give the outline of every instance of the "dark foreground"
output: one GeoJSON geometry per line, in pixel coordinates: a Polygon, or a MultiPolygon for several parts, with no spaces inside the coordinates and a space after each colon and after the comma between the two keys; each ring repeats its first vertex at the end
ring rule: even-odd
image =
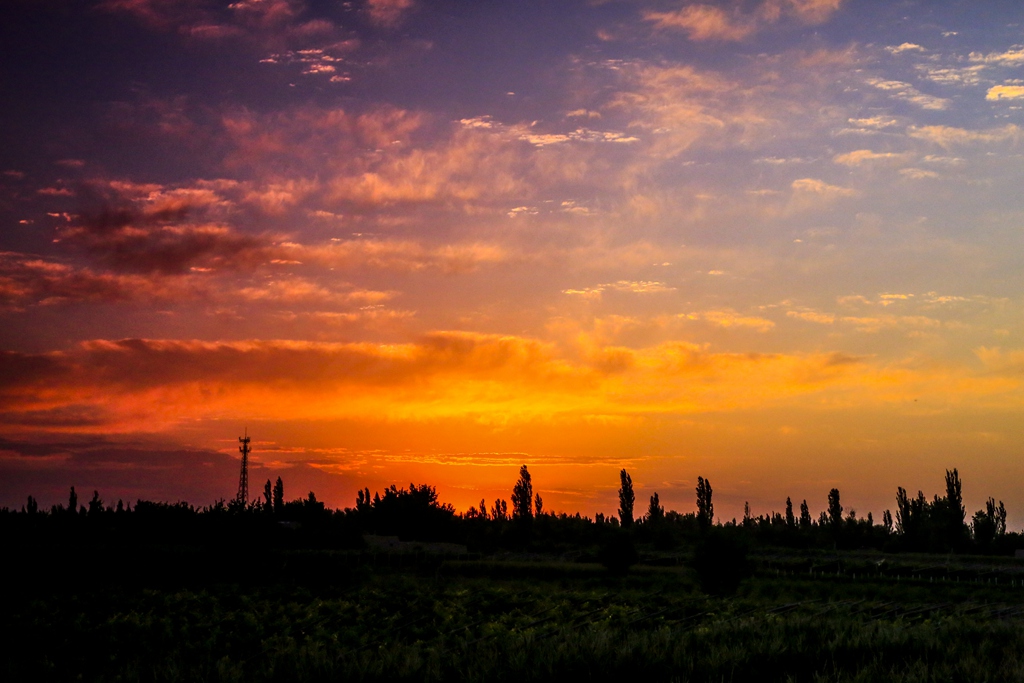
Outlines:
{"type": "Polygon", "coordinates": [[[546,558],[450,558],[413,552],[327,551],[274,551],[242,558],[191,556],[170,549],[145,556],[98,559],[68,558],[67,570],[51,561],[43,571],[20,571],[17,583],[5,586],[0,678],[11,681],[317,681],[408,680],[527,681],[537,680],[774,681],[1024,681],[1024,567],[1010,559],[889,556],[812,551],[753,556],[753,573],[733,596],[715,597],[702,593],[684,556],[653,557],[618,577],[596,564],[546,558]]]}

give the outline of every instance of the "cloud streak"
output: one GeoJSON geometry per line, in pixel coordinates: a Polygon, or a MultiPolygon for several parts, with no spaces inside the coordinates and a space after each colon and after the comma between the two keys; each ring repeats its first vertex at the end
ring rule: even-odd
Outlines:
{"type": "Polygon", "coordinates": [[[105,303],[139,301],[168,302],[193,298],[203,290],[197,282],[180,279],[155,279],[136,274],[102,272],[23,254],[0,252],[0,307],[19,309],[31,306],[50,306],[79,303],[105,303]]]}
{"type": "Polygon", "coordinates": [[[738,6],[729,12],[719,6],[707,4],[689,4],[675,11],[661,12],[649,10],[644,12],[643,18],[654,25],[658,31],[683,31],[691,41],[741,41],[761,30],[784,19],[792,19],[805,24],[819,24],[825,22],[840,8],[841,0],[767,0],[757,5],[751,12],[742,12],[738,6]]]}
{"type": "MultiPolygon", "coordinates": [[[[499,413],[516,420],[575,418],[586,414],[629,415],[728,411],[762,405],[762,396],[775,395],[774,403],[801,404],[827,396],[864,407],[902,401],[913,392],[935,390],[947,382],[958,386],[957,400],[1019,400],[1020,380],[977,376],[958,368],[920,368],[881,365],[840,354],[752,354],[716,353],[692,344],[670,343],[639,349],[612,347],[592,350],[583,362],[560,357],[553,346],[530,338],[462,333],[433,333],[414,343],[394,345],[281,341],[209,342],[135,339],[87,342],[72,351],[41,354],[3,353],[0,394],[7,425],[23,425],[46,411],[55,416],[88,402],[104,419],[103,429],[124,429],[141,417],[158,426],[212,414],[264,416],[279,419],[375,419],[383,413],[403,422],[441,418],[492,419],[499,413]]],[[[714,310],[698,316],[716,325],[772,329],[765,320],[714,310]]],[[[848,320],[869,329],[886,324],[884,320],[848,320]]],[[[70,419],[65,429],[90,431],[92,427],[70,419]]]]}

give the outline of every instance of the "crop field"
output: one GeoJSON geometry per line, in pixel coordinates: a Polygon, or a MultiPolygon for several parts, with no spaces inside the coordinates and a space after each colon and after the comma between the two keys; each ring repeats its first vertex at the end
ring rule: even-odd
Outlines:
{"type": "Polygon", "coordinates": [[[753,558],[754,573],[733,596],[710,596],[701,591],[690,568],[672,556],[650,557],[620,577],[595,564],[539,558],[448,559],[321,550],[252,560],[291,568],[286,573],[265,572],[253,580],[233,581],[222,573],[181,573],[147,581],[143,566],[132,581],[98,581],[69,575],[67,582],[37,581],[5,598],[2,671],[4,680],[173,681],[343,681],[409,680],[522,681],[561,679],[687,681],[1024,681],[1024,589],[1020,563],[1003,559],[864,555],[820,552],[763,554],[753,558]]]}

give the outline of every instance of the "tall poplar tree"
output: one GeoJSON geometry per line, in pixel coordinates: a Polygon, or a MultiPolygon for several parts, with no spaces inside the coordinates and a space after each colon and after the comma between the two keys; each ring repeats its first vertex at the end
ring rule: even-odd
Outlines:
{"type": "Polygon", "coordinates": [[[521,466],[519,477],[512,492],[513,518],[521,520],[531,520],[533,517],[533,498],[532,478],[525,464],[521,466]]]}
{"type": "Polygon", "coordinates": [[[628,527],[632,525],[634,520],[634,512],[635,496],[632,481],[630,476],[624,468],[620,473],[619,506],[619,514],[620,522],[623,527],[628,527]]]}
{"type": "Polygon", "coordinates": [[[275,514],[281,515],[284,509],[284,487],[282,478],[278,477],[274,486],[273,493],[273,505],[275,514]]]}
{"type": "Polygon", "coordinates": [[[696,489],[697,503],[697,521],[702,529],[708,529],[713,525],[714,519],[714,509],[712,501],[712,489],[709,480],[699,476],[696,489]]]}
{"type": "Polygon", "coordinates": [[[646,521],[655,524],[659,523],[665,518],[665,509],[660,503],[659,493],[655,492],[650,498],[649,508],[646,517],[646,521]]]}
{"type": "Polygon", "coordinates": [[[843,508],[840,502],[840,494],[837,488],[832,488],[828,495],[828,513],[827,515],[828,521],[833,531],[837,531],[841,528],[842,522],[842,516],[843,508]]]}

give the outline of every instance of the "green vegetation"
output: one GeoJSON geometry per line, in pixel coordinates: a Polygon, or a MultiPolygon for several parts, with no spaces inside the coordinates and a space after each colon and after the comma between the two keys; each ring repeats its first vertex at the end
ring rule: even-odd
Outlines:
{"type": "Polygon", "coordinates": [[[354,509],[330,510],[312,494],[286,503],[283,481],[265,483],[261,498],[248,505],[219,503],[198,509],[183,503],[104,504],[97,491],[85,506],[72,487],[67,504],[42,511],[30,496],[23,511],[0,510],[0,533],[8,553],[8,595],[0,605],[0,672],[6,680],[167,681],[602,680],[726,681],[1024,681],[1024,563],[1008,556],[1022,538],[1005,528],[1005,508],[992,500],[967,525],[957,470],[947,471],[945,496],[911,498],[900,488],[895,519],[887,511],[880,526],[844,511],[838,489],[828,492],[826,509],[815,522],[804,500],[798,519],[788,498],[784,512],[715,524],[711,482],[698,477],[696,514],[665,510],[655,492],[645,513],[635,517],[635,496],[628,472],[620,472],[620,520],[546,513],[525,465],[512,490],[512,515],[503,499],[459,515],[426,484],[359,492],[354,509]]]}
{"type": "Polygon", "coordinates": [[[879,570],[877,554],[797,552],[752,557],[754,572],[731,597],[713,597],[700,590],[687,557],[645,552],[645,561],[623,576],[612,575],[597,564],[535,559],[441,559],[424,554],[323,551],[300,553],[292,551],[261,558],[266,563],[293,566],[292,573],[231,579],[215,573],[206,581],[150,580],[141,566],[134,585],[58,584],[15,593],[4,606],[4,651],[0,664],[7,680],[194,681],[460,680],[486,681],[563,679],[718,681],[1021,680],[1024,675],[1024,575],[1017,563],[972,560],[943,565],[940,579],[931,556],[906,556],[893,567],[879,570]],[[680,566],[653,566],[674,559],[680,566]]]}

